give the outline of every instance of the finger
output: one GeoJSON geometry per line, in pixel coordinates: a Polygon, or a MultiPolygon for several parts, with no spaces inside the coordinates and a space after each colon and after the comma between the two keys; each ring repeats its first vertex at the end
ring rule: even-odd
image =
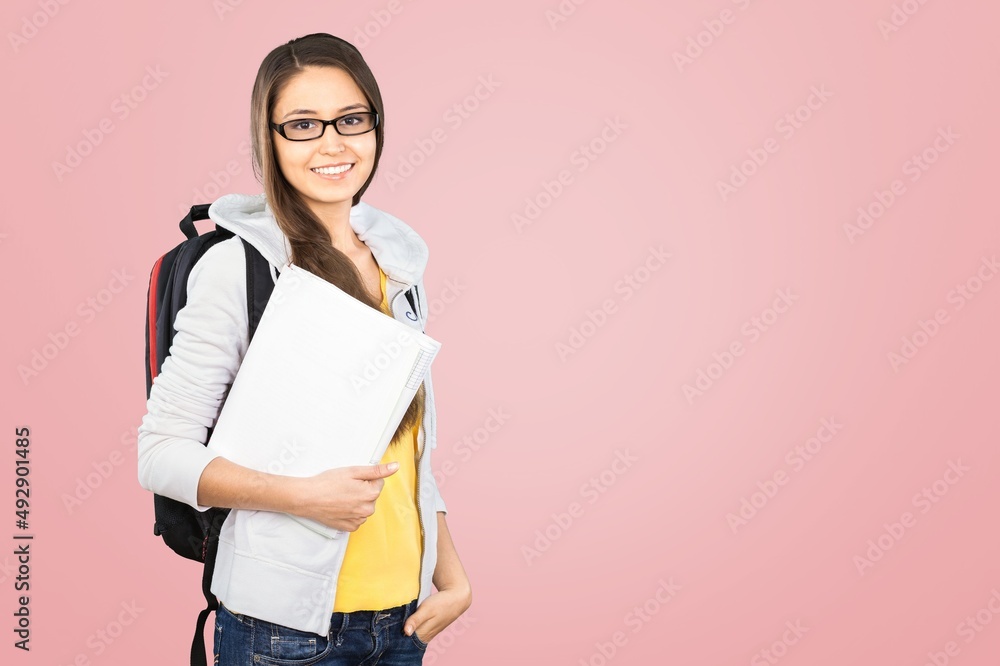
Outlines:
{"type": "Polygon", "coordinates": [[[353,474],[354,478],[365,480],[374,480],[386,477],[394,473],[398,468],[398,462],[391,462],[387,464],[380,464],[369,466],[361,466],[353,468],[353,474]]]}
{"type": "Polygon", "coordinates": [[[408,636],[412,635],[416,627],[420,625],[423,621],[423,617],[419,616],[417,612],[416,612],[407,619],[404,628],[404,633],[408,636]]]}

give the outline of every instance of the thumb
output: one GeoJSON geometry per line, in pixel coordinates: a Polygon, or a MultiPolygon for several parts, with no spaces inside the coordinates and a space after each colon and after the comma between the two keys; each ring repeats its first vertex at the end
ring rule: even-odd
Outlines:
{"type": "Polygon", "coordinates": [[[404,633],[408,636],[413,634],[417,626],[423,622],[423,616],[419,609],[418,609],[406,619],[404,626],[404,633]]]}
{"type": "Polygon", "coordinates": [[[379,464],[371,466],[367,466],[357,467],[354,476],[355,478],[365,480],[374,480],[386,477],[392,474],[399,468],[399,462],[391,462],[386,464],[379,464]]]}

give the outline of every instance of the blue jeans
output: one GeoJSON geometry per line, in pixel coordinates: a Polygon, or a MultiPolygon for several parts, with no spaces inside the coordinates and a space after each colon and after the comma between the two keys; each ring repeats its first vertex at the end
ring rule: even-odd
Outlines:
{"type": "Polygon", "coordinates": [[[221,605],[216,614],[214,654],[216,666],[408,666],[421,664],[427,645],[417,637],[416,632],[409,636],[403,632],[404,622],[417,608],[415,599],[407,604],[380,611],[363,610],[347,613],[333,612],[330,633],[325,637],[232,612],[221,605]]]}

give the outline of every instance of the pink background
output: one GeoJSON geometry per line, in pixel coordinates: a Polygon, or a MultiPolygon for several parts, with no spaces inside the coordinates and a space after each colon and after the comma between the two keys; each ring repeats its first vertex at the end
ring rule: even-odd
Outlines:
{"type": "Polygon", "coordinates": [[[136,483],[134,432],[144,412],[143,321],[148,272],[156,258],[182,239],[176,225],[185,207],[230,192],[258,193],[246,149],[250,89],[260,61],[273,46],[311,32],[328,31],[358,43],[380,83],[386,105],[387,142],[378,180],[365,199],[410,223],[431,247],[426,287],[436,314],[427,332],[444,344],[435,369],[441,431],[436,457],[450,527],[475,591],[470,611],[431,642],[426,664],[995,664],[1000,645],[996,386],[999,281],[989,262],[1000,250],[995,198],[1000,9],[988,3],[656,2],[392,2],[327,3],[208,0],[150,3],[14,0],[3,5],[6,169],[2,233],[4,471],[0,476],[0,662],[47,664],[184,664],[200,599],[198,566],[172,555],[152,532],[152,497],[136,483]],[[14,427],[32,427],[31,653],[13,649],[14,427]],[[879,218],[849,238],[859,206],[878,212],[878,199],[891,203],[879,218]],[[18,370],[54,340],[46,366],[24,381],[18,370]],[[82,162],[59,176],[52,166],[81,144],[82,162]],[[724,198],[718,188],[735,170],[751,174],[724,198]],[[904,338],[921,346],[895,369],[889,355],[904,352],[904,338]],[[686,394],[701,370],[714,377],[701,395],[686,394]],[[116,627],[123,603],[142,609],[128,626],[116,627]],[[81,502],[66,506],[89,477],[96,485],[81,502]],[[823,418],[838,429],[817,451],[823,418]],[[791,306],[769,311],[782,289],[794,298],[791,306]],[[650,246],[671,254],[662,264],[650,261],[650,246]],[[615,289],[628,274],[639,289],[615,289]],[[536,218],[518,229],[514,213],[536,218]],[[490,409],[508,415],[495,428],[490,409]],[[793,451],[812,445],[808,462],[793,451]]]}

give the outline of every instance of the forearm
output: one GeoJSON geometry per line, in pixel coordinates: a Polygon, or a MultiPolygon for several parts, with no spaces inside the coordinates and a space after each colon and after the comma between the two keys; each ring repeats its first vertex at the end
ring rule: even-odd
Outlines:
{"type": "Polygon", "coordinates": [[[283,512],[295,514],[299,511],[298,495],[295,491],[297,478],[256,471],[232,462],[222,457],[215,457],[204,469],[198,483],[198,503],[203,506],[283,512]]]}
{"type": "Polygon", "coordinates": [[[437,590],[456,589],[464,591],[468,596],[468,603],[471,603],[471,584],[460,560],[446,522],[445,512],[437,512],[438,529],[437,548],[437,561],[432,580],[437,590]]]}

